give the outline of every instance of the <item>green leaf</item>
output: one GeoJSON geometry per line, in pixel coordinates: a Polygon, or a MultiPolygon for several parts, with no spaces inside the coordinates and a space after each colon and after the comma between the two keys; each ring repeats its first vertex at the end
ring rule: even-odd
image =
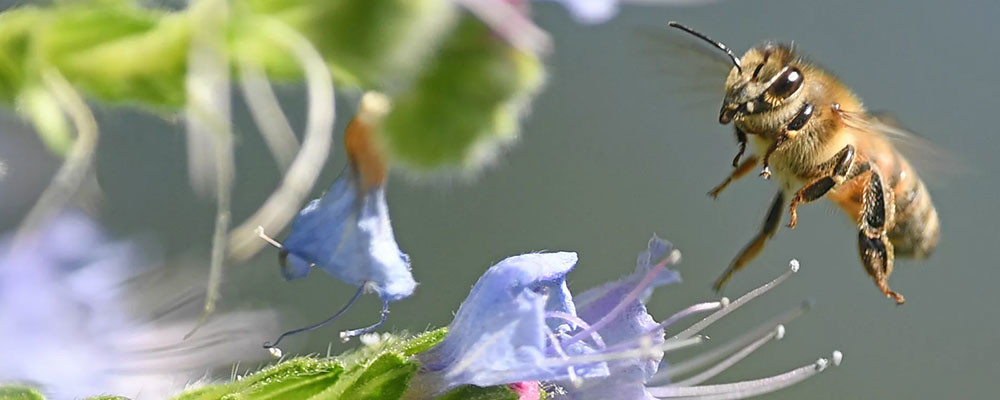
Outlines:
{"type": "Polygon", "coordinates": [[[321,400],[361,399],[396,399],[401,398],[411,377],[418,369],[418,364],[410,357],[431,347],[443,339],[446,329],[442,328],[408,338],[385,334],[377,342],[337,357],[325,358],[301,357],[287,360],[231,382],[191,389],[177,396],[173,400],[263,400],[286,399],[321,400]]]}
{"type": "Polygon", "coordinates": [[[45,398],[37,391],[31,388],[22,386],[5,385],[0,387],[0,400],[44,400],[45,398]]]}
{"type": "Polygon", "coordinates": [[[519,400],[519,395],[506,386],[480,387],[472,385],[465,385],[457,388],[443,395],[436,398],[436,400],[519,400]]]}
{"type": "MultiPolygon", "coordinates": [[[[455,14],[454,2],[447,0],[258,0],[244,0],[244,11],[253,16],[264,16],[276,18],[300,32],[313,43],[328,63],[336,80],[354,86],[373,87],[409,74],[421,65],[420,60],[444,32],[450,28],[455,14]]],[[[298,78],[301,74],[299,66],[289,58],[284,50],[254,26],[253,18],[237,18],[233,46],[238,58],[248,58],[264,66],[272,77],[298,78]]]]}
{"type": "Polygon", "coordinates": [[[24,90],[17,100],[18,108],[22,116],[32,122],[42,141],[51,152],[62,157],[67,152],[73,143],[73,139],[68,122],[58,102],[52,94],[39,86],[33,86],[24,90]]]}
{"type": "Polygon", "coordinates": [[[524,106],[542,84],[543,69],[540,61],[535,54],[513,48],[473,16],[464,16],[416,81],[407,91],[394,97],[392,111],[387,115],[382,127],[382,136],[397,161],[413,168],[427,170],[458,167],[472,169],[478,168],[491,159],[500,145],[512,142],[517,137],[518,119],[524,106]]]}
{"type": "Polygon", "coordinates": [[[30,41],[33,29],[37,27],[43,16],[43,12],[33,7],[20,7],[0,13],[0,101],[11,104],[28,83],[30,75],[26,60],[28,59],[30,41]]]}
{"type": "Polygon", "coordinates": [[[337,399],[366,400],[393,399],[401,398],[411,377],[418,370],[418,365],[414,362],[399,354],[393,353],[385,353],[367,366],[360,369],[350,386],[346,388],[337,399]]]}
{"type": "Polygon", "coordinates": [[[36,30],[33,43],[38,62],[45,66],[55,66],[75,86],[104,101],[137,103],[155,107],[178,107],[183,105],[185,97],[184,77],[186,69],[190,30],[188,13],[167,13],[163,11],[133,7],[85,4],[60,7],[50,11],[45,19],[46,24],[36,30]]]}
{"type": "Polygon", "coordinates": [[[263,371],[250,377],[251,384],[236,397],[230,396],[224,398],[229,399],[277,400],[282,399],[309,399],[313,398],[337,382],[345,370],[341,365],[327,361],[319,361],[306,358],[300,358],[288,363],[276,365],[273,371],[263,371]]]}

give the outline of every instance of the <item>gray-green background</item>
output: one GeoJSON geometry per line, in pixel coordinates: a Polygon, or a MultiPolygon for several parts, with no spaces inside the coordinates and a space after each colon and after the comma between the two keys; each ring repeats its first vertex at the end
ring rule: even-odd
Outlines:
{"type": "MultiPolygon", "coordinates": [[[[879,294],[857,260],[855,230],[840,211],[825,201],[803,206],[797,230],[782,229],[764,253],[729,285],[724,294],[734,297],[785,271],[789,258],[799,258],[803,269],[787,283],[707,331],[719,343],[808,298],[816,304],[810,313],[789,325],[785,340],[769,345],[719,378],[719,382],[761,377],[808,363],[839,348],[846,355],[842,365],[772,398],[994,398],[1000,348],[996,341],[1000,314],[993,291],[1000,276],[997,260],[1000,182],[996,175],[998,90],[1000,4],[993,1],[767,1],[727,1],[708,6],[675,8],[627,7],[610,23],[598,26],[576,25],[562,8],[551,3],[536,3],[537,22],[552,33],[557,51],[549,58],[549,82],[525,121],[520,142],[474,180],[412,179],[398,173],[390,183],[389,200],[398,242],[412,256],[414,276],[421,283],[413,298],[394,304],[387,328],[415,330],[445,325],[483,269],[509,255],[538,250],[574,250],[581,260],[569,279],[576,292],[628,272],[653,231],[682,249],[684,283],[658,290],[649,307],[660,320],[687,305],[717,298],[708,286],[756,231],[773,192],[774,184],[752,176],[731,186],[717,202],[704,194],[728,173],[736,149],[730,127],[716,124],[723,76],[676,47],[649,45],[648,28],[667,35],[666,20],[680,20],[726,43],[739,53],[767,38],[794,42],[803,53],[833,71],[865,100],[870,109],[893,111],[904,123],[952,153],[964,166],[929,183],[942,220],[941,246],[928,262],[899,260],[890,284],[909,299],[901,308],[879,294]]],[[[98,178],[105,191],[103,218],[117,235],[153,234],[171,256],[202,256],[207,253],[213,210],[211,201],[195,198],[187,183],[182,128],[149,114],[106,108],[100,112],[103,134],[98,161],[98,178]]],[[[227,269],[223,309],[269,307],[281,310],[287,329],[324,318],[350,296],[354,289],[319,272],[302,282],[286,283],[279,278],[275,252],[270,249],[248,263],[227,269]]],[[[52,170],[51,161],[31,150],[39,145],[8,115],[0,155],[13,167],[0,192],[2,226],[12,227],[32,194],[52,170]]],[[[238,219],[248,215],[275,186],[279,176],[243,110],[239,106],[238,179],[234,212],[238,219]]],[[[288,340],[286,352],[324,352],[338,330],[365,325],[377,317],[377,301],[368,297],[336,326],[288,340]]],[[[336,153],[314,193],[318,195],[334,179],[344,162],[338,134],[336,153]]],[[[283,91],[290,117],[301,121],[304,103],[297,89],[283,91]]],[[[339,97],[338,133],[354,108],[355,94],[339,97]]]]}

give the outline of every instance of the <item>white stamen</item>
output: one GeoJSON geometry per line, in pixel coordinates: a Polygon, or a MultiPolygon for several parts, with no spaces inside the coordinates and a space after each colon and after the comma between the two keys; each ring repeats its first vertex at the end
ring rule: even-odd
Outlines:
{"type": "Polygon", "coordinates": [[[674,249],[670,255],[662,260],[649,270],[637,284],[623,297],[619,303],[588,328],[581,331],[563,342],[564,345],[569,345],[577,342],[590,335],[591,332],[597,331],[613,321],[628,307],[634,302],[638,300],[644,291],[648,289],[658,275],[666,270],[666,265],[674,265],[674,262],[680,260],[680,252],[674,249]]]}
{"type": "MultiPolygon", "coordinates": [[[[572,315],[568,313],[556,311],[550,311],[546,313],[546,318],[557,318],[574,324],[583,329],[590,329],[590,325],[585,321],[577,316],[572,315]]],[[[605,343],[599,333],[593,330],[591,337],[597,347],[603,350],[606,346],[605,343]]]]}
{"type": "Polygon", "coordinates": [[[277,347],[269,347],[268,350],[270,352],[271,356],[277,359],[281,358],[283,353],[281,349],[277,347]]]}
{"type": "Polygon", "coordinates": [[[835,350],[832,355],[832,359],[834,366],[839,366],[841,363],[843,359],[843,353],[838,350],[835,350]]]}
{"type": "Polygon", "coordinates": [[[759,338],[749,345],[720,362],[714,366],[700,373],[681,381],[672,383],[671,386],[693,386],[708,380],[729,368],[745,358],[768,342],[779,337],[784,335],[785,329],[783,325],[779,325],[767,334],[759,338]]]}
{"type": "Polygon", "coordinates": [[[688,398],[711,399],[741,399],[760,395],[776,391],[798,383],[825,370],[831,361],[822,358],[813,363],[775,376],[759,379],[726,384],[685,387],[675,387],[670,385],[655,387],[646,387],[649,393],[658,398],[688,398]]]}
{"type": "Polygon", "coordinates": [[[726,307],[728,307],[730,304],[730,299],[727,297],[723,297],[720,299],[720,303],[721,303],[723,308],[726,307]]]}
{"type": "Polygon", "coordinates": [[[666,340],[668,341],[685,339],[699,332],[716,321],[750,301],[772,289],[787,279],[788,277],[799,269],[798,262],[793,260],[794,262],[790,264],[790,269],[775,279],[747,293],[736,300],[728,307],[723,308],[700,321],[674,336],[666,340]]]}
{"type": "Polygon", "coordinates": [[[680,251],[676,249],[673,249],[669,255],[668,258],[667,265],[676,265],[680,263],[682,259],[682,256],[680,251]]]}
{"type": "Polygon", "coordinates": [[[800,267],[799,261],[796,259],[791,259],[789,263],[790,270],[793,274],[799,271],[800,267]]]}
{"type": "MultiPolygon", "coordinates": [[[[568,360],[569,356],[565,352],[560,345],[557,337],[550,331],[546,329],[547,337],[551,343],[552,347],[562,360],[568,360]]],[[[574,366],[569,366],[567,370],[570,382],[577,388],[582,387],[583,381],[576,372],[574,366]]]]}
{"type": "Polygon", "coordinates": [[[716,302],[707,302],[693,305],[671,316],[649,331],[659,331],[686,317],[703,312],[714,311],[725,307],[727,302],[720,301],[716,302]]]}
{"type": "Polygon", "coordinates": [[[679,363],[673,363],[667,368],[662,369],[648,382],[657,382],[667,378],[672,379],[708,365],[719,360],[743,347],[747,346],[759,337],[766,334],[780,324],[786,324],[805,313],[810,307],[809,302],[803,302],[800,306],[782,313],[763,323],[746,333],[712,350],[679,363]]]}
{"type": "Polygon", "coordinates": [[[619,351],[600,352],[592,354],[573,356],[566,360],[560,360],[548,359],[541,361],[538,365],[544,367],[556,367],[568,365],[572,365],[589,364],[599,362],[635,358],[641,358],[645,359],[658,356],[660,352],[669,352],[699,344],[708,339],[703,336],[699,335],[686,339],[652,346],[628,349],[619,351]]]}
{"type": "Polygon", "coordinates": [[[283,245],[281,243],[270,237],[266,234],[263,226],[258,225],[254,232],[259,237],[278,249],[282,249],[283,245]]]}

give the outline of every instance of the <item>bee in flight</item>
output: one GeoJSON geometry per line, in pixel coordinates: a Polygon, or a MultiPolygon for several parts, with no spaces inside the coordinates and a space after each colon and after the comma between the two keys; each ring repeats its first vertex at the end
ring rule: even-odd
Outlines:
{"type": "Polygon", "coordinates": [[[901,304],[906,299],[887,285],[896,256],[922,259],[930,255],[939,239],[939,219],[926,187],[909,163],[893,146],[891,139],[908,137],[909,133],[884,117],[866,112],[859,98],[830,73],[802,59],[790,46],[768,42],[755,47],[739,58],[725,45],[679,23],[670,21],[670,25],[710,43],[727,54],[734,66],[726,79],[725,94],[719,117],[720,124],[733,123],[739,147],[731,174],[708,194],[716,198],[729,183],[744,176],[760,164],[763,178],[776,177],[781,186],[772,203],[760,231],[740,253],[713,286],[719,291],[730,277],[757,256],[779,227],[786,206],[790,215],[789,228],[797,226],[797,207],[826,196],[843,209],[858,226],[858,247],[862,264],[883,294],[901,304]],[[754,154],[741,161],[748,142],[752,143],[754,154]]]}

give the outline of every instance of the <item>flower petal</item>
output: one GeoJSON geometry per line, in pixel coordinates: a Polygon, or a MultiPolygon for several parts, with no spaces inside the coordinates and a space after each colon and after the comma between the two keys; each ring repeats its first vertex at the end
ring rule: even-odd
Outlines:
{"type": "MultiPolygon", "coordinates": [[[[588,323],[595,324],[606,318],[613,318],[597,328],[597,333],[602,337],[609,349],[618,348],[622,350],[664,344],[665,332],[657,326],[657,322],[647,313],[645,303],[655,287],[680,281],[679,273],[657,265],[669,256],[674,249],[670,243],[653,236],[648,243],[648,248],[639,255],[635,272],[614,282],[608,283],[586,291],[577,297],[579,316],[588,323]],[[637,297],[629,297],[635,290],[642,290],[637,297]]],[[[614,393],[614,398],[631,399],[644,399],[651,398],[645,390],[644,382],[655,373],[662,358],[662,352],[658,352],[654,357],[613,360],[607,363],[611,375],[605,378],[587,381],[583,384],[566,388],[569,396],[574,399],[598,399],[614,393]]]]}
{"type": "Polygon", "coordinates": [[[281,274],[287,279],[297,279],[307,275],[310,266],[316,266],[333,276],[355,286],[368,285],[384,299],[391,301],[399,300],[412,294],[416,284],[410,271],[409,257],[400,250],[394,238],[386,203],[384,186],[380,185],[361,193],[358,189],[356,169],[350,164],[324,196],[309,203],[294,220],[292,229],[284,244],[285,258],[281,274]]]}
{"type": "MultiPolygon", "coordinates": [[[[415,385],[424,387],[420,390],[426,393],[440,393],[461,384],[486,386],[524,381],[554,380],[567,379],[570,375],[570,364],[559,362],[560,358],[548,345],[553,329],[561,329],[566,322],[559,320],[547,324],[546,311],[557,311],[575,315],[575,308],[564,278],[578,260],[574,252],[528,254],[507,258],[489,269],[479,280],[459,309],[449,329],[449,333],[441,343],[418,356],[424,368],[415,385]]],[[[579,376],[607,375],[607,371],[602,362],[579,366],[579,376]]],[[[581,346],[575,352],[586,350],[581,346]]]]}

